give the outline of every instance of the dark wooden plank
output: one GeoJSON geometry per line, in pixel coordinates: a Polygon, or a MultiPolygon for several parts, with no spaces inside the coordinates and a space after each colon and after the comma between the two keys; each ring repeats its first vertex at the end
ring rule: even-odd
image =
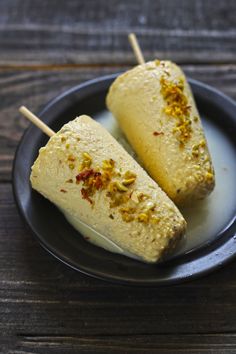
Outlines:
{"type": "Polygon", "coordinates": [[[212,84],[236,99],[235,79],[236,75],[235,55],[236,44],[235,15],[236,3],[232,0],[217,3],[213,0],[175,0],[142,1],[68,0],[44,2],[37,0],[1,0],[0,5],[0,84],[1,88],[0,113],[0,182],[0,188],[0,353],[24,354],[35,353],[209,353],[223,354],[236,352],[236,306],[234,296],[236,285],[235,277],[236,263],[234,262],[218,272],[199,280],[179,286],[155,289],[139,289],[114,285],[86,277],[65,267],[43,250],[24,227],[13,202],[10,183],[10,171],[15,148],[27,124],[19,115],[16,110],[23,102],[36,112],[52,97],[77,83],[100,75],[118,71],[134,61],[126,36],[128,32],[135,31],[138,35],[146,58],[161,57],[185,63],[184,68],[188,75],[212,84]],[[231,63],[231,65],[188,65],[197,63],[231,63]],[[97,63],[110,65],[97,67],[97,63]]]}
{"type": "Polygon", "coordinates": [[[15,351],[10,353],[35,353],[44,354],[45,350],[53,354],[63,353],[67,354],[82,353],[102,353],[106,354],[121,353],[132,353],[141,354],[146,353],[150,354],[163,353],[183,353],[200,354],[205,353],[224,354],[235,353],[236,349],[236,338],[235,334],[225,335],[207,335],[154,335],[150,336],[142,335],[123,336],[95,337],[92,336],[84,337],[25,337],[19,338],[15,347],[15,351]]]}
{"type": "Polygon", "coordinates": [[[133,0],[129,1],[121,0],[89,0],[85,1],[71,0],[52,1],[30,0],[0,0],[0,64],[5,65],[11,64],[68,63],[125,63],[130,63],[134,61],[127,39],[127,33],[134,30],[138,36],[146,58],[158,57],[163,58],[167,57],[180,62],[235,62],[236,40],[235,20],[236,4],[235,0],[227,0],[219,2],[212,0],[177,0],[163,0],[151,1],[133,0]]]}
{"type": "MultiPolygon", "coordinates": [[[[10,177],[12,161],[15,149],[22,134],[28,123],[18,112],[18,107],[24,103],[31,109],[36,112],[49,100],[70,87],[89,79],[99,76],[124,70],[126,67],[93,67],[46,70],[0,70],[0,83],[1,91],[0,112],[1,116],[0,121],[0,181],[9,181],[10,177]]],[[[236,97],[236,88],[235,84],[236,74],[236,65],[223,65],[211,66],[201,65],[197,66],[185,65],[183,68],[188,76],[201,80],[218,88],[235,99],[236,97]]]]}
{"type": "MultiPolygon", "coordinates": [[[[197,334],[208,334],[215,338],[221,333],[236,333],[236,308],[235,297],[236,281],[235,277],[236,267],[235,261],[223,269],[204,278],[178,286],[157,288],[134,288],[115,285],[90,278],[69,269],[42,249],[23,225],[19,217],[12,197],[10,184],[0,184],[0,318],[0,333],[5,336],[21,336],[25,337],[52,336],[91,336],[96,337],[105,336],[162,335],[167,334],[167,338],[197,334]]],[[[230,342],[235,347],[235,343],[231,337],[230,342]]],[[[190,346],[191,341],[186,341],[186,345],[190,346]]],[[[213,339],[209,340],[213,344],[213,339]]]]}
{"type": "MultiPolygon", "coordinates": [[[[0,181],[9,180],[12,161],[15,149],[24,130],[29,124],[18,112],[18,108],[23,104],[27,105],[31,109],[36,112],[48,101],[68,88],[76,85],[84,81],[100,75],[108,74],[111,70],[108,68],[88,68],[66,69],[63,70],[57,69],[26,71],[19,70],[15,71],[11,70],[1,70],[0,73],[1,100],[0,105],[1,114],[0,125],[0,181]]],[[[116,71],[113,67],[113,72],[116,71]]]]}

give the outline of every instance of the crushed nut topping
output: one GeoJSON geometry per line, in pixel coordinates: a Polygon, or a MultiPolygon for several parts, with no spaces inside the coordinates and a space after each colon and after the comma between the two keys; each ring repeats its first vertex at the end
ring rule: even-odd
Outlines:
{"type": "Polygon", "coordinates": [[[147,223],[149,219],[148,216],[148,214],[146,213],[140,213],[137,218],[138,220],[139,221],[145,223],[147,223]]]}
{"type": "Polygon", "coordinates": [[[104,160],[102,163],[102,169],[104,170],[111,171],[113,170],[115,165],[115,161],[112,159],[108,159],[110,160],[104,160]]]}
{"type": "Polygon", "coordinates": [[[125,172],[123,176],[125,179],[129,179],[132,178],[136,179],[137,175],[133,172],[128,170],[128,171],[125,172]]]}
{"type": "Polygon", "coordinates": [[[84,151],[83,156],[82,162],[79,168],[80,171],[84,169],[85,168],[89,168],[91,166],[92,160],[91,156],[86,152],[85,153],[84,151]]]}
{"type": "Polygon", "coordinates": [[[118,191],[123,192],[127,192],[128,190],[128,189],[122,182],[116,181],[115,180],[114,185],[118,191]]]}
{"type": "Polygon", "coordinates": [[[202,140],[197,144],[193,145],[192,150],[192,156],[195,157],[199,157],[200,154],[204,152],[204,147],[205,149],[206,144],[204,140],[202,140]]]}
{"type": "Polygon", "coordinates": [[[136,177],[134,177],[132,178],[124,179],[122,182],[122,184],[126,186],[130,185],[134,183],[136,179],[136,177]]]}
{"type": "Polygon", "coordinates": [[[168,115],[176,119],[176,124],[174,130],[173,128],[173,133],[175,133],[180,143],[180,146],[183,146],[190,137],[192,132],[190,115],[191,107],[188,103],[188,99],[184,93],[184,82],[182,78],[177,82],[172,81],[168,79],[167,80],[163,74],[160,80],[161,87],[160,91],[163,97],[166,102],[166,106],[163,111],[168,115]]]}
{"type": "Polygon", "coordinates": [[[74,163],[70,163],[69,166],[69,167],[72,171],[75,167],[75,164],[74,163]]]}
{"type": "MultiPolygon", "coordinates": [[[[76,184],[82,184],[81,192],[82,198],[88,201],[92,205],[94,205],[94,197],[97,192],[101,190],[106,190],[106,196],[109,200],[110,209],[117,207],[123,221],[128,222],[135,221],[146,224],[147,222],[156,223],[158,218],[154,215],[156,204],[152,202],[151,197],[143,192],[135,190],[134,187],[137,176],[134,172],[129,170],[123,171],[115,167],[115,162],[113,159],[103,160],[101,166],[93,167],[92,162],[93,164],[92,158],[89,153],[83,152],[81,160],[82,162],[79,161],[79,172],[75,177],[76,184]]],[[[73,170],[77,160],[73,154],[69,154],[67,159],[69,168],[73,170]]],[[[73,183],[73,179],[71,178],[66,181],[66,183],[73,183]]],[[[114,219],[114,215],[112,214],[107,215],[112,219],[114,219]]]]}

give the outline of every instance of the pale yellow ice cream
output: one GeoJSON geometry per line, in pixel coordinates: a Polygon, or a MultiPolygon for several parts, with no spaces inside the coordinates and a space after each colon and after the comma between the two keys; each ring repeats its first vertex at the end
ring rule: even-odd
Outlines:
{"type": "Polygon", "coordinates": [[[137,163],[102,126],[89,117],[84,115],[64,125],[60,131],[50,138],[46,146],[40,149],[38,157],[32,167],[31,179],[32,187],[47,198],[73,219],[77,218],[106,236],[123,249],[136,255],[148,262],[155,262],[160,260],[164,254],[173,249],[175,245],[185,231],[186,223],[179,211],[168,197],[137,163]]]}
{"type": "Polygon", "coordinates": [[[156,60],[137,66],[118,77],[111,86],[107,98],[107,106],[117,120],[128,140],[141,160],[145,168],[151,176],[162,188],[176,204],[186,204],[198,199],[203,199],[213,190],[215,182],[214,173],[211,160],[199,115],[191,91],[184,74],[178,66],[169,61],[160,61],[156,60]]]}

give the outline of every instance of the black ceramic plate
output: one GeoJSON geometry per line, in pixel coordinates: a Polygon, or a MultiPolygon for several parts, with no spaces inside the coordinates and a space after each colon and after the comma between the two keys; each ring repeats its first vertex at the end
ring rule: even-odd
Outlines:
{"type": "MultiPolygon", "coordinates": [[[[29,181],[30,169],[38,153],[39,148],[47,143],[48,139],[35,126],[30,126],[22,138],[15,157],[13,172],[13,185],[16,203],[23,218],[43,246],[52,254],[63,262],[76,270],[101,279],[132,285],[155,285],[175,283],[200,276],[218,268],[236,256],[236,235],[235,210],[232,211],[232,216],[223,227],[216,240],[192,252],[157,265],[150,265],[119,255],[108,252],[89,243],[73,229],[56,207],[31,189],[29,181]]],[[[56,131],[65,123],[81,114],[94,115],[105,109],[105,97],[109,87],[117,75],[112,75],[93,80],[70,89],[50,102],[39,115],[49,126],[56,131]]],[[[202,114],[222,129],[235,148],[236,124],[236,104],[228,97],[216,90],[197,81],[189,80],[201,115],[202,114]]]]}

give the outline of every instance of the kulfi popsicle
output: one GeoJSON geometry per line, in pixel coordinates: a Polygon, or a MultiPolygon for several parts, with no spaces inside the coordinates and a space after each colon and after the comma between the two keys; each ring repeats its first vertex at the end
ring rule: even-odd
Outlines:
{"type": "Polygon", "coordinates": [[[89,117],[84,115],[64,125],[61,130],[52,136],[45,147],[41,148],[38,156],[33,166],[30,178],[32,187],[48,199],[74,220],[78,219],[98,231],[123,249],[139,257],[147,262],[157,262],[173,249],[186,230],[186,222],[177,208],[169,198],[138,164],[101,125],[89,117]]]}
{"type": "Polygon", "coordinates": [[[213,190],[215,182],[214,172],[207,144],[199,114],[197,110],[191,90],[184,74],[180,67],[169,61],[162,61],[156,60],[139,65],[119,76],[111,86],[107,98],[107,106],[117,120],[121,128],[140,159],[145,168],[151,176],[177,205],[188,204],[195,200],[204,198],[213,190]]]}

